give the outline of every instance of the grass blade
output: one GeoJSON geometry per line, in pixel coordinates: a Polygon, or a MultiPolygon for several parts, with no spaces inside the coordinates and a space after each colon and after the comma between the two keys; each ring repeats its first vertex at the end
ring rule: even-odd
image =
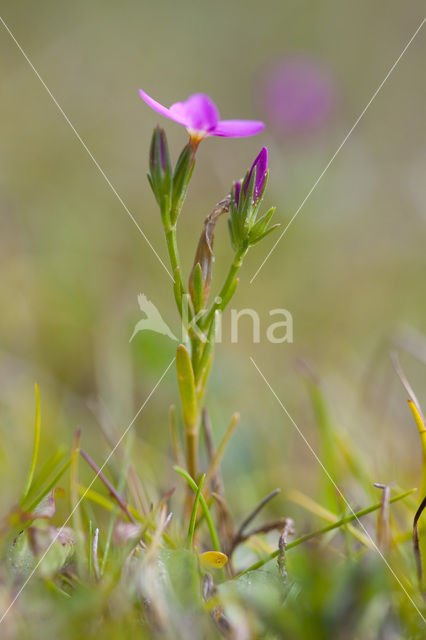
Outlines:
{"type": "Polygon", "coordinates": [[[21,500],[21,504],[23,503],[29,492],[32,484],[33,479],[38,456],[40,440],[41,420],[40,410],[40,406],[39,387],[37,383],[35,385],[35,404],[36,402],[35,413],[34,440],[33,447],[32,458],[24,490],[22,496],[21,500]]]}
{"type": "Polygon", "coordinates": [[[36,507],[43,498],[55,487],[57,483],[66,471],[67,471],[71,464],[71,455],[66,461],[59,469],[55,475],[49,483],[44,489],[41,494],[38,495],[36,499],[35,498],[27,508],[26,506],[26,511],[33,512],[36,507]]]}
{"type": "MultiPolygon", "coordinates": [[[[321,535],[342,526],[381,508],[382,503],[380,502],[376,504],[340,519],[340,520],[323,528],[307,534],[286,545],[286,550],[288,550],[319,535],[321,535]]],[[[238,577],[250,571],[256,570],[279,555],[280,551],[279,548],[265,557],[238,574],[238,577]]],[[[390,499],[389,503],[397,502],[418,490],[414,488],[390,499]]]]}
{"type": "MultiPolygon", "coordinates": [[[[199,499],[209,530],[213,545],[215,551],[221,551],[218,536],[213,522],[206,502],[201,492],[199,498],[199,499]]],[[[179,474],[186,479],[189,485],[196,495],[198,490],[198,486],[189,474],[189,473],[182,468],[174,465],[173,469],[179,474]]]]}
{"type": "Polygon", "coordinates": [[[187,539],[187,547],[190,551],[192,547],[195,528],[196,518],[201,493],[205,478],[205,474],[203,474],[199,483],[194,502],[191,515],[190,522],[187,539]]]}
{"type": "Polygon", "coordinates": [[[210,467],[207,474],[206,485],[207,487],[215,473],[226,449],[226,447],[240,419],[240,415],[237,411],[232,417],[230,423],[220,444],[211,462],[210,467]]]}

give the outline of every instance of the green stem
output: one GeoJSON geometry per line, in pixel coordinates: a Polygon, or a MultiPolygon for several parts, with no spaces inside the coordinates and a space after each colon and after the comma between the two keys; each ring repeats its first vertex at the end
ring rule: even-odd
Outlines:
{"type": "Polygon", "coordinates": [[[196,431],[186,431],[186,436],[187,462],[188,472],[192,478],[196,478],[198,459],[198,427],[196,431]]]}
{"type": "Polygon", "coordinates": [[[236,252],[233,262],[231,265],[224,283],[220,291],[216,297],[211,307],[203,319],[202,324],[203,328],[209,327],[213,319],[216,310],[221,309],[221,303],[227,296],[243,263],[243,260],[248,250],[248,247],[244,247],[236,252]],[[220,302],[217,301],[219,297],[220,302]]]}
{"type": "Polygon", "coordinates": [[[40,440],[40,408],[39,387],[37,383],[35,385],[35,394],[36,402],[35,419],[34,440],[32,458],[31,463],[26,482],[24,491],[21,500],[21,505],[27,496],[30,490],[32,484],[33,478],[38,456],[40,440]]]}
{"type": "MultiPolygon", "coordinates": [[[[186,292],[185,287],[184,289],[182,278],[180,272],[180,262],[178,249],[177,242],[176,230],[176,226],[165,226],[165,231],[166,241],[170,262],[172,269],[173,277],[178,279],[180,288],[182,292],[186,292]]],[[[179,314],[181,311],[179,308],[179,314]]]]}
{"type": "Polygon", "coordinates": [[[167,246],[171,265],[174,274],[177,267],[179,267],[179,257],[177,244],[176,231],[176,226],[165,227],[165,229],[167,246]]]}

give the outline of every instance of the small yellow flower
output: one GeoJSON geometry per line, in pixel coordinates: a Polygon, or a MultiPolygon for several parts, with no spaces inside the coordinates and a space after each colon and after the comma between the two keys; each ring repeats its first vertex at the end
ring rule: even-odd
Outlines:
{"type": "Polygon", "coordinates": [[[201,566],[205,568],[210,567],[217,568],[221,568],[227,563],[228,559],[227,555],[223,553],[216,551],[210,551],[202,553],[199,557],[201,566]]]}

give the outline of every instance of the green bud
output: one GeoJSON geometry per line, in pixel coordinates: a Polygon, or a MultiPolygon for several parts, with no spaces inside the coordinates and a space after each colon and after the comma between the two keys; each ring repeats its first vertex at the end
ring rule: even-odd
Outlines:
{"type": "Polygon", "coordinates": [[[189,142],[182,151],[178,159],[173,176],[173,182],[171,204],[171,224],[174,225],[178,217],[184,202],[187,190],[195,164],[195,155],[193,147],[189,142]]]}
{"type": "Polygon", "coordinates": [[[204,306],[203,276],[201,266],[198,261],[197,263],[193,268],[190,279],[189,288],[193,303],[194,307],[195,313],[198,313],[204,306]]]}
{"type": "Polygon", "coordinates": [[[154,130],[151,142],[149,157],[149,170],[148,179],[153,192],[162,212],[162,216],[166,216],[169,212],[172,194],[172,169],[166,135],[164,130],[157,126],[154,130]]]}

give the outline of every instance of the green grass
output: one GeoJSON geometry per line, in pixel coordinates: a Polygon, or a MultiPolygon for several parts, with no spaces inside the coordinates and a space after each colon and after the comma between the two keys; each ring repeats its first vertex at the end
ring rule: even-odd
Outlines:
{"type": "MultiPolygon", "coordinates": [[[[196,483],[183,468],[174,467],[183,480],[177,487],[177,496],[168,495],[147,511],[140,511],[133,501],[135,482],[144,484],[143,471],[134,476],[131,433],[119,475],[104,470],[96,487],[87,491],[80,483],[79,475],[98,467],[86,454],[78,455],[79,440],[77,435],[74,452],[58,450],[39,470],[36,464],[40,435],[40,407],[37,395],[34,447],[28,480],[23,482],[21,505],[11,510],[2,525],[2,610],[12,605],[2,623],[6,637],[119,638],[209,638],[230,637],[238,629],[249,637],[280,638],[373,638],[390,637],[421,638],[424,634],[424,608],[412,545],[412,522],[419,498],[413,489],[394,490],[387,506],[380,500],[371,505],[365,494],[365,505],[353,514],[340,515],[337,506],[332,510],[328,487],[324,484],[317,499],[308,501],[295,492],[294,499],[328,523],[303,533],[295,524],[297,535],[287,534],[279,541],[284,521],[274,523],[262,516],[265,507],[277,494],[276,490],[245,519],[244,532],[232,546],[238,528],[227,521],[234,508],[217,491],[220,466],[210,450],[214,469],[207,484],[196,483]],[[378,534],[377,515],[382,510],[389,533],[385,545],[378,534]],[[66,497],[51,492],[55,485],[71,487],[66,497]],[[228,562],[221,569],[221,556],[207,551],[229,553],[228,562]],[[359,527],[358,519],[365,525],[373,544],[359,527]],[[60,509],[61,517],[52,508],[53,500],[60,509]],[[63,532],[60,527],[64,520],[70,520],[63,532]],[[188,494],[188,485],[195,496],[195,502],[188,494]],[[381,544],[380,555],[374,545],[381,544]],[[397,579],[385,564],[389,563],[397,579]]],[[[352,468],[359,468],[355,445],[343,454],[335,449],[335,465],[347,480],[352,468]]],[[[326,447],[335,434],[331,423],[323,433],[326,447]]],[[[354,486],[360,480],[352,474],[354,486]]]]}

